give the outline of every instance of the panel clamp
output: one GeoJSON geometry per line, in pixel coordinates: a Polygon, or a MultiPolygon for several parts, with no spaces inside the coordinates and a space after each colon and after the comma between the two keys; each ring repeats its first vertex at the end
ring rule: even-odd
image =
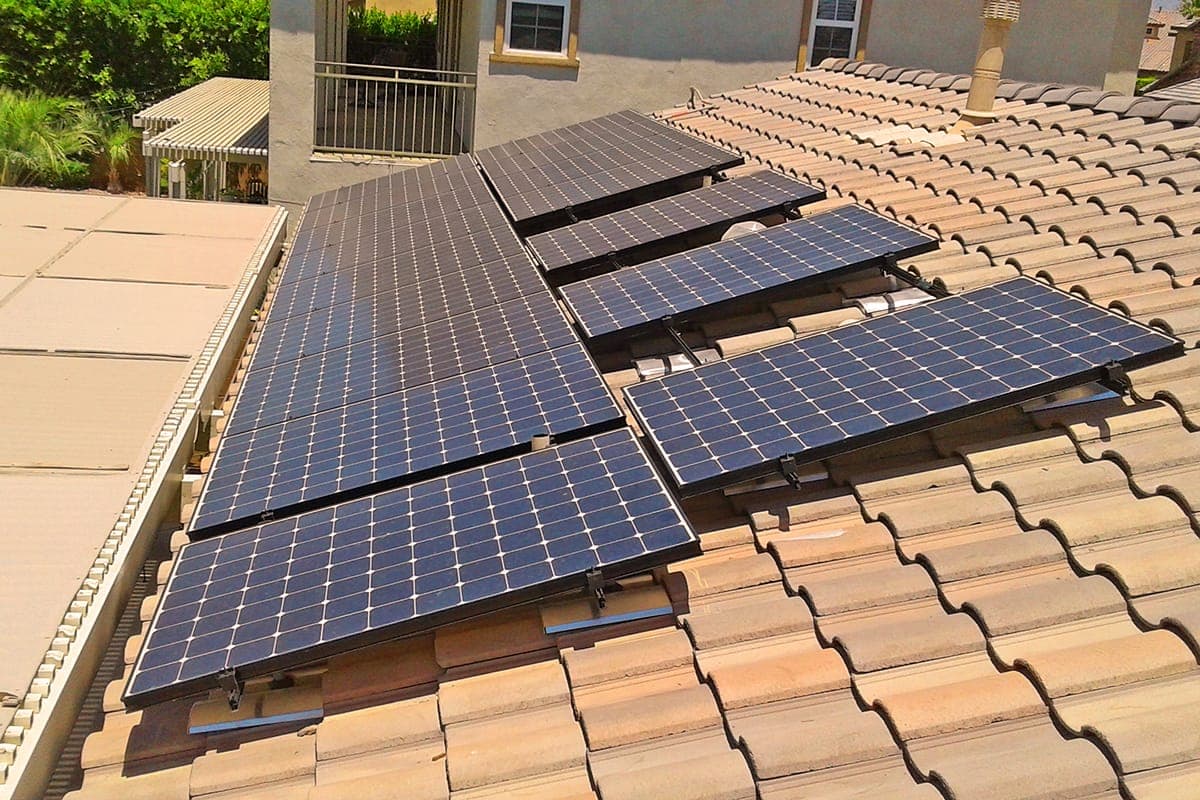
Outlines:
{"type": "Polygon", "coordinates": [[[592,611],[595,616],[599,616],[602,611],[606,606],[607,602],[605,591],[605,580],[600,568],[592,568],[586,572],[586,591],[592,607],[592,611]]]}
{"type": "Polygon", "coordinates": [[[231,711],[238,711],[244,690],[244,681],[238,677],[236,669],[228,669],[217,673],[217,679],[218,685],[226,694],[228,704],[231,711]]]}
{"type": "Polygon", "coordinates": [[[675,320],[673,315],[668,315],[663,317],[660,321],[665,331],[674,341],[680,348],[685,356],[695,368],[702,365],[702,362],[674,325],[675,320]]]}
{"type": "Polygon", "coordinates": [[[573,224],[580,222],[574,212],[573,206],[567,206],[563,210],[572,225],[573,224]]]}
{"type": "Polygon", "coordinates": [[[795,454],[781,456],[778,460],[778,464],[780,472],[789,485],[795,489],[800,489],[802,483],[799,472],[799,466],[795,454]]]}
{"type": "Polygon", "coordinates": [[[1129,377],[1123,365],[1116,361],[1111,361],[1102,367],[1102,376],[1099,382],[1106,388],[1120,395],[1127,395],[1132,390],[1132,381],[1129,377]]]}

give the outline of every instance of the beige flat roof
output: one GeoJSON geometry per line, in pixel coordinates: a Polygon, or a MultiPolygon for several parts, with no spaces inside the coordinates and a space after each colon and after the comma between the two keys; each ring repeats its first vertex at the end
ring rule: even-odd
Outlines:
{"type": "MultiPolygon", "coordinates": [[[[5,246],[0,273],[0,654],[0,692],[24,696],[68,607],[125,507],[164,424],[201,359],[211,359],[214,332],[222,332],[248,273],[256,269],[280,230],[282,211],[277,208],[0,188],[0,240],[5,246]]],[[[5,708],[0,723],[13,712],[5,708]]]]}

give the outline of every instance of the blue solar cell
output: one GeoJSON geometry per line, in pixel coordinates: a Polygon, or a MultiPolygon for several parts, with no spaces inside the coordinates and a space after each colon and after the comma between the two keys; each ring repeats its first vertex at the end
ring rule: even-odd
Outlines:
{"type": "Polygon", "coordinates": [[[587,337],[594,338],[657,323],[664,317],[686,313],[804,280],[825,279],[854,270],[882,265],[886,255],[904,258],[934,249],[938,240],[858,206],[851,206],[754,233],[563,286],[562,296],[587,337]]]}
{"type": "Polygon", "coordinates": [[[538,433],[564,435],[618,424],[624,417],[587,352],[577,343],[411,389],[405,388],[364,401],[222,439],[193,521],[193,532],[273,513],[282,513],[295,506],[392,480],[415,480],[423,473],[448,469],[481,456],[497,456],[527,443],[538,433]]]}
{"type": "Polygon", "coordinates": [[[393,392],[399,387],[409,389],[446,378],[564,346],[578,340],[550,292],[543,292],[437,321],[422,327],[406,330],[259,369],[252,363],[225,432],[229,436],[393,392]]]}
{"type": "Polygon", "coordinates": [[[825,192],[774,171],[765,171],[745,177],[723,182],[528,237],[528,243],[546,269],[552,270],[620,254],[636,247],[754,217],[785,207],[823,199],[825,192]]]}
{"type": "Polygon", "coordinates": [[[1130,368],[1170,358],[1182,352],[1179,340],[1025,277],[988,287],[627,388],[628,404],[681,490],[692,493],[770,473],[783,456],[809,462],[951,420],[1026,401],[1060,389],[1100,379],[1105,365],[1115,362],[1130,368]]]}
{"type": "Polygon", "coordinates": [[[549,592],[583,585],[586,572],[597,567],[613,578],[697,551],[697,540],[630,431],[615,431],[187,545],[179,553],[127,688],[126,702],[138,706],[214,686],[218,672],[236,668],[242,678],[402,635],[549,592]]]}
{"type": "Polygon", "coordinates": [[[352,279],[314,279],[287,297],[279,297],[277,307],[272,307],[252,357],[251,369],[258,369],[389,334],[400,330],[421,327],[445,318],[543,292],[546,286],[527,256],[509,261],[490,263],[462,271],[448,271],[420,282],[408,283],[385,271],[352,274],[352,279]],[[319,300],[321,287],[327,287],[319,300]]]}

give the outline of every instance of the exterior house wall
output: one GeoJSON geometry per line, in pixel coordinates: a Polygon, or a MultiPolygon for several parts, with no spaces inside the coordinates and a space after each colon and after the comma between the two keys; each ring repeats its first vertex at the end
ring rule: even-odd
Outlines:
{"type": "Polygon", "coordinates": [[[344,19],[346,0],[272,0],[270,43],[270,167],[269,200],[289,209],[289,225],[294,225],[304,204],[314,194],[387,174],[408,165],[378,161],[313,157],[315,106],[315,60],[344,60],[344,19]]]}
{"type": "Polygon", "coordinates": [[[800,34],[800,0],[740,0],[735,5],[719,0],[584,0],[579,6],[578,68],[495,62],[490,59],[494,45],[497,0],[481,0],[478,35],[478,82],[475,144],[479,148],[627,108],[650,111],[686,101],[691,86],[707,93],[728,90],[795,70],[800,34]]]}
{"type": "MultiPolygon", "coordinates": [[[[1013,26],[1004,66],[1004,78],[1101,86],[1106,89],[1132,94],[1151,0],[1023,0],[1020,20],[1013,26]]],[[[868,60],[900,66],[914,66],[949,72],[971,73],[974,62],[982,23],[976,10],[961,0],[874,0],[866,49],[868,60]],[[937,24],[952,19],[955,24],[937,24]]]]}

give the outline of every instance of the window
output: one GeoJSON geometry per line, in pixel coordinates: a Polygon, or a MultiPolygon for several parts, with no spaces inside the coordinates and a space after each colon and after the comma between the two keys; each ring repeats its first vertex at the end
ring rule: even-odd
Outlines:
{"type": "Polygon", "coordinates": [[[508,15],[506,51],[518,50],[545,53],[566,54],[568,7],[567,2],[517,2],[513,0],[508,3],[508,15]]]}
{"type": "Polygon", "coordinates": [[[534,2],[523,0],[497,0],[496,36],[491,62],[522,63],[574,67],[578,66],[576,54],[580,0],[541,0],[534,2]]]}
{"type": "Polygon", "coordinates": [[[808,60],[809,67],[819,65],[825,58],[850,58],[855,54],[862,3],[858,0],[816,0],[809,37],[808,60]]]}

